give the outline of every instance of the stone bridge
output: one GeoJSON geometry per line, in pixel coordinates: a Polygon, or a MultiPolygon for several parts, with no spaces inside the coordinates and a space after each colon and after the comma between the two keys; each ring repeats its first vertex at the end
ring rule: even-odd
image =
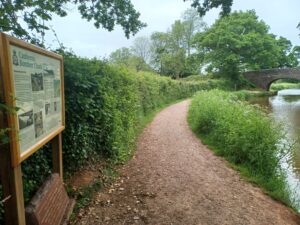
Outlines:
{"type": "Polygon", "coordinates": [[[299,80],[300,82],[300,68],[286,68],[282,69],[271,69],[256,71],[252,71],[246,72],[243,74],[245,78],[258,87],[268,91],[272,83],[273,82],[279,79],[292,79],[299,80]]]}

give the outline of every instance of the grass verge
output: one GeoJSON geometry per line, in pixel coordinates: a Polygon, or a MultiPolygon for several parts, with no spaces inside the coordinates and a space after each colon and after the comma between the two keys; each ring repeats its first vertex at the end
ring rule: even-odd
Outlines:
{"type": "Polygon", "coordinates": [[[256,97],[260,97],[273,96],[277,94],[277,91],[256,91],[244,90],[240,90],[232,93],[237,97],[238,97],[239,100],[249,100],[251,98],[256,97]]]}
{"type": "Polygon", "coordinates": [[[273,91],[279,91],[285,89],[299,89],[300,87],[300,83],[288,83],[282,82],[284,83],[274,83],[272,84],[270,89],[273,91]]]}
{"type": "Polygon", "coordinates": [[[203,91],[198,93],[193,99],[189,109],[188,120],[189,124],[192,129],[201,139],[206,144],[219,156],[223,157],[248,180],[263,188],[269,195],[294,209],[296,208],[288,187],[285,180],[285,174],[280,168],[279,156],[284,155],[289,150],[284,146],[279,144],[279,140],[283,140],[284,135],[280,126],[273,122],[260,108],[248,104],[239,100],[243,94],[239,93],[235,94],[216,90],[211,91],[203,91]]]}

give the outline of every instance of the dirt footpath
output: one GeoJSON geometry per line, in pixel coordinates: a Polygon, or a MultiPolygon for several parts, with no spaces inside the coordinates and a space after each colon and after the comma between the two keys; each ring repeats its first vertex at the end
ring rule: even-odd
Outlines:
{"type": "Polygon", "coordinates": [[[149,126],[145,129],[138,142],[138,149],[133,159],[125,166],[120,169],[120,177],[115,184],[96,195],[94,202],[88,209],[88,211],[77,224],[99,224],[122,225],[128,224],[175,225],[258,225],[267,225],[300,224],[300,219],[291,210],[262,193],[261,190],[242,180],[237,172],[227,166],[225,161],[215,156],[207,147],[202,144],[189,128],[186,119],[189,101],[185,101],[169,107],[160,112],[149,126]]]}

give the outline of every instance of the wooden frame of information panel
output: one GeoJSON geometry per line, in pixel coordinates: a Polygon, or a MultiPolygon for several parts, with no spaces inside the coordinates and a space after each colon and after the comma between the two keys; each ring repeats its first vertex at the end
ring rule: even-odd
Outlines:
{"type": "MultiPolygon", "coordinates": [[[[21,116],[29,118],[26,123],[35,128],[31,128],[35,131],[35,138],[37,135],[37,128],[40,132],[42,134],[38,140],[23,151],[21,152],[20,148],[21,142],[19,137],[20,127],[20,115],[18,113],[8,113],[7,117],[8,123],[8,127],[10,128],[9,135],[12,166],[15,167],[17,166],[44,145],[50,141],[64,130],[65,126],[64,90],[63,58],[59,55],[45,50],[14,38],[3,33],[0,33],[0,52],[1,74],[3,81],[5,102],[8,106],[16,108],[17,106],[15,80],[13,62],[13,56],[15,52],[12,53],[13,49],[20,49],[20,51],[28,52],[43,59],[49,59],[49,62],[59,63],[58,75],[60,76],[59,82],[53,87],[58,86],[58,96],[60,104],[56,104],[59,102],[54,102],[54,112],[58,107],[61,112],[61,116],[58,112],[60,119],[58,125],[52,128],[50,132],[44,132],[44,121],[46,116],[42,116],[49,110],[50,112],[50,102],[47,108],[37,113],[34,116],[33,109],[29,112],[29,116],[25,114],[21,116]],[[39,124],[39,129],[38,126],[35,124],[39,124]],[[37,121],[43,121],[41,122],[35,122],[37,121]]],[[[43,90],[44,92],[44,101],[46,97],[44,87],[44,72],[41,73],[31,72],[31,85],[32,97],[35,90],[37,92],[43,90]],[[38,88],[41,80],[40,77],[42,77],[42,82],[40,90],[38,88]],[[34,90],[33,86],[38,87],[34,90]]],[[[35,59],[29,54],[20,54],[26,59],[35,59]]],[[[54,72],[50,70],[47,71],[50,71],[48,75],[54,77],[54,72]]],[[[39,71],[44,70],[37,64],[32,64],[39,68],[39,71]]],[[[32,99],[32,108],[35,107],[32,99]]],[[[26,60],[23,65],[26,65],[26,60]]],[[[44,107],[46,108],[46,103],[44,107]]]]}

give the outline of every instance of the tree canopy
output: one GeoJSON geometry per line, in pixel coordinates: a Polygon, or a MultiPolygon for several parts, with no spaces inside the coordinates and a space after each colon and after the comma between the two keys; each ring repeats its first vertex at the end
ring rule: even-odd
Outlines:
{"type": "Polygon", "coordinates": [[[124,66],[138,70],[154,70],[162,75],[169,76],[176,79],[193,74],[198,74],[200,64],[198,58],[192,54],[195,50],[192,45],[192,41],[196,33],[202,31],[206,26],[206,25],[195,9],[187,9],[182,15],[181,20],[176,20],[166,32],[155,32],[149,37],[139,37],[135,39],[131,48],[119,48],[110,55],[109,61],[114,64],[124,66]]]}
{"type": "Polygon", "coordinates": [[[133,43],[132,50],[137,57],[141,58],[141,59],[144,63],[148,63],[150,59],[151,55],[151,45],[150,40],[148,37],[142,36],[136,38],[133,43]]]}
{"type": "MultiPolygon", "coordinates": [[[[222,7],[221,8],[221,10],[220,15],[223,16],[227,15],[231,12],[231,8],[233,3],[233,0],[192,0],[192,2],[191,6],[195,8],[196,8],[200,15],[200,16],[204,16],[207,12],[214,8],[222,7]]],[[[297,27],[300,31],[300,22],[297,27]]],[[[186,1],[190,1],[188,0],[183,0],[186,1]]],[[[299,35],[300,37],[300,34],[299,35]]]]}
{"type": "MultiPolygon", "coordinates": [[[[138,71],[142,70],[143,71],[152,71],[151,67],[145,62],[145,58],[142,58],[144,57],[138,54],[141,52],[136,52],[134,48],[128,48],[124,47],[119,49],[118,49],[110,54],[109,58],[109,62],[115,65],[132,69],[138,71]]],[[[136,40],[140,40],[139,38],[136,40]]]]}
{"type": "Polygon", "coordinates": [[[218,19],[206,32],[197,34],[194,41],[197,48],[198,54],[205,55],[205,60],[209,71],[225,76],[229,77],[233,79],[237,79],[240,72],[251,70],[285,67],[292,67],[298,64],[297,60],[292,50],[292,45],[290,41],[282,37],[278,38],[269,32],[269,28],[264,22],[259,20],[254,10],[245,12],[234,12],[225,17],[218,19]]]}
{"type": "Polygon", "coordinates": [[[170,76],[174,78],[178,78],[189,75],[197,73],[199,68],[199,63],[195,63],[195,57],[191,56],[191,53],[193,49],[192,42],[194,37],[197,32],[201,32],[206,26],[202,19],[197,12],[193,9],[187,9],[183,14],[181,20],[177,20],[172,24],[170,29],[166,32],[155,32],[151,35],[152,47],[152,63],[155,69],[161,74],[170,76]]]}
{"type": "Polygon", "coordinates": [[[81,0],[51,0],[43,1],[39,0],[21,1],[2,0],[0,3],[0,31],[4,32],[8,32],[17,37],[37,44],[41,44],[41,36],[43,37],[46,31],[50,29],[47,23],[52,20],[52,16],[55,14],[62,17],[66,16],[68,12],[68,6],[76,6],[82,17],[82,18],[93,22],[96,28],[102,27],[108,31],[112,31],[116,25],[120,25],[123,29],[127,38],[132,34],[133,35],[147,25],[139,20],[140,13],[135,10],[130,0],[91,0],[87,1],[81,0]]]}
{"type": "MultiPolygon", "coordinates": [[[[192,2],[191,6],[197,9],[197,10],[200,14],[200,16],[204,16],[208,11],[214,8],[222,7],[221,8],[221,13],[220,13],[222,16],[227,15],[231,12],[231,7],[233,3],[233,0],[192,0],[192,2]]],[[[183,1],[187,1],[189,0],[185,0],[183,1]]]]}

